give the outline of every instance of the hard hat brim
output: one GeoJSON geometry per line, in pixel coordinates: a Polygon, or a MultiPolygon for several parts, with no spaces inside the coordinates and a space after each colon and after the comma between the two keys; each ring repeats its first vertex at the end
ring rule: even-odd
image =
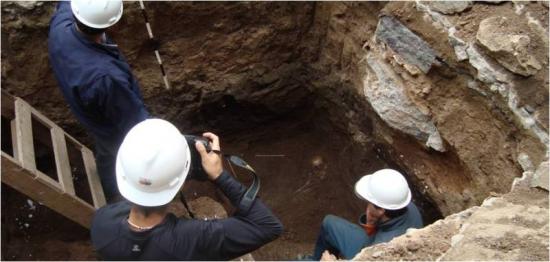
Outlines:
{"type": "Polygon", "coordinates": [[[410,189],[408,190],[406,200],[402,203],[398,205],[390,205],[381,203],[374,198],[370,193],[368,189],[370,187],[372,175],[367,175],[358,180],[355,185],[355,193],[358,198],[371,203],[379,207],[389,210],[395,210],[403,208],[407,206],[410,202],[412,197],[411,194],[410,189]]]}
{"type": "MultiPolygon", "coordinates": [[[[152,207],[157,206],[161,206],[169,203],[174,198],[181,188],[187,176],[190,169],[189,165],[184,169],[176,186],[159,192],[146,192],[138,189],[131,185],[124,177],[126,177],[117,153],[116,170],[116,176],[117,184],[119,191],[124,198],[133,203],[141,206],[152,207]]],[[[187,155],[190,155],[190,150],[187,146],[187,155]]]]}

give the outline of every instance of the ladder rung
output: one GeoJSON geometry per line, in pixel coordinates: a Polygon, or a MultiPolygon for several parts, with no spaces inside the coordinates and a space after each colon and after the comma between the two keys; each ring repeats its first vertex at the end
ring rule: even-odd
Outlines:
{"type": "Polygon", "coordinates": [[[58,127],[56,126],[51,129],[51,135],[56,167],[59,181],[65,193],[75,196],[75,190],[73,182],[72,175],[64,132],[58,127]]]}
{"type": "Polygon", "coordinates": [[[35,180],[49,187],[54,191],[58,192],[60,194],[64,193],[63,192],[63,190],[62,185],[42,172],[38,170],[36,170],[33,172],[35,176],[34,179],[35,180]]]}
{"type": "Polygon", "coordinates": [[[17,154],[16,152],[17,159],[23,167],[32,170],[36,170],[35,156],[34,151],[31,114],[31,108],[27,103],[17,97],[15,100],[15,129],[17,140],[17,154]]]}

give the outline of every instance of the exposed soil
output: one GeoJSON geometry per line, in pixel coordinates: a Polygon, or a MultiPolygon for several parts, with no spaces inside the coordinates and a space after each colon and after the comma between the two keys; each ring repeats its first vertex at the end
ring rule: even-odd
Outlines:
{"type": "MultiPolygon", "coordinates": [[[[365,208],[364,203],[357,198],[353,192],[354,183],[362,176],[383,168],[400,168],[385,161],[385,149],[374,144],[366,146],[358,144],[332,125],[328,118],[315,107],[312,101],[303,101],[303,106],[294,110],[292,114],[280,116],[263,115],[259,118],[250,115],[244,107],[234,104],[225,107],[226,111],[210,111],[214,108],[211,104],[207,116],[213,117],[218,113],[225,116],[205,125],[222,126],[226,123],[233,123],[225,132],[219,127],[224,152],[238,155],[247,161],[258,173],[261,179],[261,187],[260,196],[281,220],[285,227],[284,236],[252,253],[253,257],[258,260],[281,260],[296,259],[299,254],[311,254],[323,217],[328,214],[334,214],[355,222],[365,208]],[[258,119],[271,119],[263,124],[257,124],[258,119]]],[[[57,232],[48,232],[27,230],[23,235],[8,231],[3,239],[9,248],[2,254],[7,258],[20,259],[25,255],[35,259],[47,259],[57,257],[73,257],[77,259],[95,259],[86,230],[73,223],[64,223],[67,219],[56,214],[59,225],[49,223],[49,214],[35,218],[57,232]],[[48,247],[69,236],[77,238],[61,252],[57,249],[48,247]],[[24,249],[17,248],[23,240],[33,244],[24,249]],[[54,238],[49,234],[57,234],[54,238]],[[50,241],[43,245],[42,241],[50,241]],[[73,235],[75,231],[82,232],[73,235]]],[[[232,209],[220,192],[209,182],[189,181],[183,189],[189,201],[200,200],[204,195],[220,201],[230,213],[232,209]]],[[[420,208],[427,224],[442,217],[437,208],[413,187],[415,201],[420,208]]],[[[251,182],[249,177],[236,167],[231,167],[226,164],[226,169],[236,171],[237,177],[245,183],[251,182]]],[[[25,198],[11,189],[4,192],[6,201],[13,195],[21,199],[16,202],[25,204],[25,198]]],[[[172,210],[179,215],[186,215],[180,204],[172,210]]],[[[54,167],[47,165],[47,160],[40,170],[47,172],[54,167]]],[[[200,213],[207,213],[195,204],[191,208],[200,213]]],[[[45,213],[54,213],[41,205],[45,213]]]]}
{"type": "Polygon", "coordinates": [[[1,192],[2,200],[2,245],[1,260],[97,260],[98,258],[91,244],[88,230],[46,207],[32,200],[6,185],[2,184],[1,192]]]}
{"type": "MultiPolygon", "coordinates": [[[[479,204],[491,194],[506,194],[512,181],[524,171],[518,160],[519,154],[527,154],[531,165],[536,166],[547,157],[548,145],[544,145],[517,120],[507,101],[477,77],[477,69],[467,60],[459,61],[446,32],[435,26],[427,13],[416,8],[415,2],[227,2],[223,3],[181,2],[146,2],[154,34],[161,42],[160,49],[173,89],[165,91],[155,57],[147,41],[145,26],[137,2],[126,2],[123,19],[109,32],[126,57],[140,83],[145,102],[152,115],[175,123],[182,132],[197,134],[207,129],[221,135],[223,151],[241,156],[255,168],[262,180],[260,196],[283,221],[285,231],[282,237],[253,253],[255,259],[295,259],[297,255],[311,253],[322,218],[328,214],[338,215],[354,222],[365,207],[353,194],[353,185],[360,176],[385,167],[395,168],[406,174],[427,225],[439,218],[479,204]],[[415,138],[387,125],[371,106],[364,92],[367,63],[364,56],[369,52],[378,54],[391,63],[392,71],[406,83],[406,94],[433,122],[447,148],[447,152],[435,152],[415,138]],[[432,47],[444,65],[433,66],[427,74],[412,75],[372,42],[380,14],[392,15],[432,47]]],[[[47,55],[48,23],[56,3],[15,3],[2,1],[2,89],[23,98],[83,143],[93,148],[91,139],[67,108],[49,66],[47,55]]],[[[2,259],[78,260],[96,259],[86,230],[35,202],[32,206],[24,196],[2,185],[2,259]]],[[[481,21],[491,15],[506,16],[534,39],[540,33],[526,17],[527,10],[548,31],[548,9],[539,2],[522,2],[524,9],[518,13],[518,3],[506,2],[497,5],[476,1],[466,12],[445,16],[456,28],[456,34],[469,44],[475,44],[475,36],[481,21]]],[[[373,253],[368,259],[435,259],[451,245],[451,237],[460,227],[459,222],[437,223],[432,229],[388,249],[386,253],[373,253]],[[419,246],[414,240],[426,238],[428,242],[419,246]]],[[[507,73],[516,88],[518,106],[523,106],[544,129],[548,130],[548,51],[539,40],[534,53],[544,61],[544,68],[530,78],[507,73]]],[[[232,209],[220,192],[209,182],[188,181],[183,189],[189,200],[197,200],[195,209],[202,210],[200,196],[207,196],[221,203],[230,214],[232,209]]],[[[476,244],[486,244],[487,248],[505,251],[511,247],[511,237],[505,235],[497,242],[492,238],[472,240],[476,244]]],[[[38,150],[38,168],[55,179],[48,150],[38,150]]],[[[543,251],[539,245],[532,255],[524,254],[525,259],[540,259],[543,251]]],[[[519,223],[526,227],[534,221],[517,219],[517,221],[499,220],[501,224],[519,223]]],[[[518,195],[517,205],[533,205],[518,195]]],[[[9,135],[2,129],[2,151],[9,135]]],[[[174,210],[177,214],[185,214],[179,204],[174,210]]],[[[238,175],[240,181],[249,182],[247,175],[238,175]]]]}
{"type": "MultiPolygon", "coordinates": [[[[248,127],[243,123],[242,129],[221,133],[222,151],[242,157],[256,170],[261,179],[261,189],[259,195],[281,220],[285,228],[283,235],[277,240],[252,253],[253,257],[258,260],[283,260],[296,259],[299,254],[311,254],[323,217],[328,214],[334,214],[343,217],[352,222],[356,221],[365,208],[364,203],[357,198],[353,192],[354,183],[362,176],[382,168],[400,168],[385,161],[383,150],[375,145],[364,147],[359,145],[333,126],[320,111],[303,103],[304,107],[295,109],[291,115],[276,118],[262,125],[248,127]]],[[[187,198],[194,199],[205,195],[224,203],[223,199],[210,183],[190,182],[184,189],[187,198]]],[[[413,188],[415,200],[423,213],[426,225],[442,217],[436,207],[413,188]]],[[[239,179],[245,183],[251,182],[244,170],[233,167],[239,179]]],[[[248,113],[235,111],[233,117],[240,118],[248,113]]],[[[231,122],[239,121],[228,115],[224,121],[231,122]]],[[[230,206],[225,204],[226,209],[231,210],[230,206]]],[[[232,168],[225,164],[228,171],[232,168]]]]}

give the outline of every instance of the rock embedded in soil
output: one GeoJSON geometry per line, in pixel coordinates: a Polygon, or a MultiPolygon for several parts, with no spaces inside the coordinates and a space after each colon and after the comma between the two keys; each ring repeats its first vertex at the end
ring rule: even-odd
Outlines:
{"type": "Polygon", "coordinates": [[[453,14],[462,12],[466,10],[471,7],[472,3],[472,1],[428,1],[423,3],[427,5],[431,8],[430,9],[438,12],[444,14],[453,14]]]}
{"type": "Polygon", "coordinates": [[[480,24],[476,36],[477,42],[487,50],[490,56],[499,62],[503,66],[511,72],[524,76],[528,76],[536,74],[542,67],[541,63],[532,54],[531,50],[533,43],[531,37],[528,33],[519,33],[526,30],[519,27],[512,19],[501,16],[497,16],[484,19],[480,24]]]}
{"type": "Polygon", "coordinates": [[[394,17],[390,16],[382,16],[379,21],[375,34],[377,40],[384,42],[387,45],[396,53],[400,56],[409,64],[418,67],[422,72],[426,74],[434,63],[436,59],[436,53],[424,40],[415,34],[394,17]]]}
{"type": "Polygon", "coordinates": [[[533,177],[531,182],[531,186],[533,187],[537,187],[545,189],[547,192],[549,189],[549,163],[550,162],[546,161],[540,164],[533,177]]]}
{"type": "Polygon", "coordinates": [[[436,127],[433,123],[429,115],[421,111],[418,107],[407,95],[403,81],[392,69],[386,62],[370,53],[366,58],[368,64],[372,71],[368,73],[365,79],[364,90],[365,95],[375,110],[382,119],[392,127],[403,132],[411,135],[421,141],[425,142],[427,146],[441,152],[446,151],[441,137],[436,127]]]}

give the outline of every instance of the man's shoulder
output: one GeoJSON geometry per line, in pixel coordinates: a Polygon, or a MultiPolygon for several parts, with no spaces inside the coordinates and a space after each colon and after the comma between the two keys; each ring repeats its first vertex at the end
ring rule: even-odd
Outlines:
{"type": "Polygon", "coordinates": [[[119,217],[121,218],[128,215],[132,206],[128,201],[123,200],[115,203],[106,205],[98,209],[95,214],[94,219],[109,218],[115,218],[119,217]]]}
{"type": "Polygon", "coordinates": [[[121,221],[127,217],[130,212],[131,206],[127,201],[121,201],[116,203],[107,205],[97,210],[93,218],[90,232],[91,234],[92,242],[97,249],[111,241],[110,239],[116,238],[119,234],[122,223],[121,221]]]}
{"type": "Polygon", "coordinates": [[[423,221],[422,216],[417,206],[411,201],[411,202],[407,207],[407,211],[404,215],[404,221],[407,228],[413,227],[414,228],[419,228],[423,227],[423,221]]]}

